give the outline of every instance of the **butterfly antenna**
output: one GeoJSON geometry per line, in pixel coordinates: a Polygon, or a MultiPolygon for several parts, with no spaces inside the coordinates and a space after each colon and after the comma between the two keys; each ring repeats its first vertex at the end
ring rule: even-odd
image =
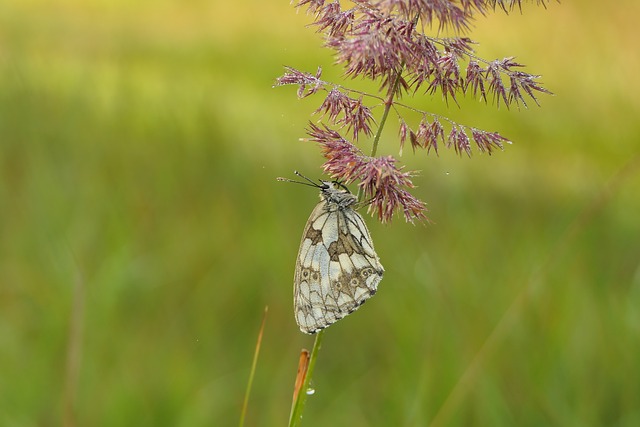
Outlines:
{"type": "MultiPolygon", "coordinates": [[[[294,173],[296,175],[304,179],[313,185],[313,186],[318,187],[318,184],[314,183],[316,182],[307,177],[301,174],[299,171],[295,170],[294,173]]],[[[322,182],[321,179],[320,182],[322,182]]]]}
{"type": "Polygon", "coordinates": [[[309,182],[298,181],[287,178],[281,177],[276,177],[277,181],[284,182],[288,182],[295,183],[303,185],[311,186],[317,188],[321,188],[321,186],[312,180],[305,176],[300,173],[297,170],[293,173],[309,182]]]}

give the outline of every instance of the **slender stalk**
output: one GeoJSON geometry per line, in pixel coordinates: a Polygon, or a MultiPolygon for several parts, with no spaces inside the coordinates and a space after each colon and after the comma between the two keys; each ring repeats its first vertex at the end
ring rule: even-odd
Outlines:
{"type": "MultiPolygon", "coordinates": [[[[370,157],[374,157],[377,153],[378,146],[382,133],[384,127],[390,111],[395,101],[393,101],[398,89],[401,76],[404,67],[403,65],[397,73],[394,81],[392,85],[389,89],[388,95],[384,102],[385,107],[377,130],[373,142],[370,157]]],[[[362,187],[358,187],[357,199],[360,200],[362,193],[362,187]]]]}
{"type": "Polygon", "coordinates": [[[78,424],[76,417],[76,410],[78,387],[78,383],[82,361],[83,334],[85,319],[85,284],[83,274],[78,270],[73,290],[73,298],[71,310],[68,337],[68,341],[66,351],[66,361],[64,381],[63,402],[64,409],[63,422],[63,427],[74,427],[78,424]]]}
{"type": "MultiPolygon", "coordinates": [[[[294,396],[297,392],[297,396],[292,407],[289,423],[289,427],[294,427],[299,425],[301,420],[308,393],[310,389],[309,385],[311,381],[316,361],[322,338],[324,334],[325,330],[321,330],[316,335],[313,348],[309,360],[307,371],[302,385],[299,390],[294,390],[294,396]]],[[[385,124],[390,110],[393,105],[393,101],[398,89],[402,71],[402,67],[398,72],[392,85],[389,90],[386,100],[384,101],[385,107],[381,120],[374,139],[370,156],[373,157],[376,155],[378,146],[382,133],[385,124]]],[[[357,197],[360,198],[361,189],[360,187],[357,197]]]]}
{"type": "Polygon", "coordinates": [[[246,415],[250,393],[255,373],[263,335],[268,309],[268,306],[265,306],[263,317],[256,344],[251,369],[244,400],[240,418],[239,427],[243,427],[246,415]]]}
{"type": "MultiPolygon", "coordinates": [[[[399,68],[395,77],[395,79],[392,85],[389,89],[388,95],[385,101],[385,108],[378,128],[374,139],[372,148],[371,157],[375,156],[377,152],[378,144],[390,110],[394,103],[394,99],[397,93],[401,78],[401,76],[405,66],[404,61],[399,68]]],[[[415,26],[419,19],[420,15],[416,14],[413,19],[413,25],[415,26]]]]}
{"type": "Polygon", "coordinates": [[[317,358],[318,353],[325,330],[321,330],[316,335],[313,348],[310,357],[306,375],[301,387],[297,395],[297,398],[292,409],[289,423],[289,427],[299,426],[302,418],[302,415],[310,387],[310,383],[313,375],[313,372],[317,358]]]}
{"type": "MultiPolygon", "coordinates": [[[[317,333],[314,343],[313,349],[310,356],[309,363],[302,387],[297,392],[297,397],[292,408],[289,424],[290,427],[298,426],[301,420],[304,407],[306,402],[307,394],[312,377],[318,352],[322,338],[326,330],[322,330],[317,333]]],[[[385,107],[381,120],[374,139],[370,156],[373,157],[376,155],[379,142],[390,110],[393,105],[393,101],[398,89],[402,71],[402,67],[398,72],[392,85],[389,90],[388,95],[384,103],[385,107]]],[[[360,197],[361,187],[358,192],[358,200],[360,197]]]]}
{"type": "Polygon", "coordinates": [[[394,102],[393,101],[398,89],[403,67],[397,72],[394,82],[390,88],[388,95],[384,103],[385,107],[383,113],[380,124],[374,137],[371,154],[371,158],[376,155],[378,146],[381,136],[384,127],[390,110],[394,102]]]}

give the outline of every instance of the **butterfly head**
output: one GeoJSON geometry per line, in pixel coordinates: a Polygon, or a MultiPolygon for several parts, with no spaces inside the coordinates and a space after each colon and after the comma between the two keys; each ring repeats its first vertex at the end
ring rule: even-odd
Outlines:
{"type": "Polygon", "coordinates": [[[320,196],[321,200],[336,204],[340,207],[347,207],[352,205],[357,202],[357,197],[349,191],[345,185],[337,181],[321,181],[321,185],[319,187],[321,191],[320,196]]]}
{"type": "Polygon", "coordinates": [[[320,189],[320,200],[337,205],[338,208],[345,208],[357,203],[357,196],[351,193],[343,183],[338,181],[329,181],[319,180],[320,184],[303,175],[297,171],[293,171],[296,175],[304,179],[307,182],[301,181],[297,181],[286,178],[277,178],[278,181],[291,182],[314,187],[320,189]]]}

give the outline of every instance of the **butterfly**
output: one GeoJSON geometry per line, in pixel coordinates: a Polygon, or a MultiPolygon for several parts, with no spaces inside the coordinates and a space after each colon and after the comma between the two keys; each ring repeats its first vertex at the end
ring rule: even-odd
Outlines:
{"type": "Polygon", "coordinates": [[[283,179],[279,180],[294,182],[315,187],[320,190],[320,201],[313,210],[304,228],[296,262],[294,278],[294,312],[296,321],[301,331],[309,334],[313,334],[343,318],[357,309],[368,299],[376,293],[378,285],[382,279],[384,270],[375,251],[369,231],[361,215],[353,209],[358,199],[339,181],[322,181],[318,184],[297,172],[295,174],[305,179],[308,183],[283,179]]]}

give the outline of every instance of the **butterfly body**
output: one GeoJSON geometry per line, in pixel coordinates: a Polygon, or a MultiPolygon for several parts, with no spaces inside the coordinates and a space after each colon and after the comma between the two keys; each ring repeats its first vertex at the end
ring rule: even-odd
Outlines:
{"type": "Polygon", "coordinates": [[[313,210],[304,229],[296,263],[294,282],[294,312],[297,323],[303,332],[312,334],[332,324],[354,311],[377,291],[377,287],[382,278],[384,270],[374,249],[371,237],[362,216],[353,209],[353,205],[357,203],[357,197],[349,192],[344,186],[336,182],[321,181],[320,190],[320,201],[313,210]]]}

